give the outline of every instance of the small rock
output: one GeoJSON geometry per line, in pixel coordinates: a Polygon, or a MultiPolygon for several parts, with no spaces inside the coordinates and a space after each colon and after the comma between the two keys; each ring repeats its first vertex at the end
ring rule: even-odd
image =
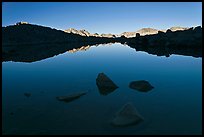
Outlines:
{"type": "Polygon", "coordinates": [[[138,113],[136,109],[133,105],[134,104],[128,103],[122,107],[116,114],[115,118],[111,121],[111,124],[114,126],[128,126],[137,124],[144,120],[144,118],[138,113]]]}
{"type": "Polygon", "coordinates": [[[23,94],[27,97],[30,97],[31,95],[31,93],[25,93],[23,94]]]}
{"type": "Polygon", "coordinates": [[[118,86],[108,77],[103,73],[99,73],[96,80],[96,83],[100,93],[103,95],[106,95],[118,88],[118,86]]]}
{"type": "Polygon", "coordinates": [[[12,112],[10,112],[10,115],[14,115],[14,113],[12,112]]]}
{"type": "Polygon", "coordinates": [[[87,93],[88,92],[82,92],[78,93],[74,93],[66,96],[60,96],[56,97],[57,100],[66,102],[70,102],[74,100],[79,98],[87,93]]]}
{"type": "Polygon", "coordinates": [[[136,90],[140,91],[145,92],[152,90],[154,88],[149,82],[144,80],[139,80],[141,81],[134,81],[129,84],[129,87],[136,90]]]}

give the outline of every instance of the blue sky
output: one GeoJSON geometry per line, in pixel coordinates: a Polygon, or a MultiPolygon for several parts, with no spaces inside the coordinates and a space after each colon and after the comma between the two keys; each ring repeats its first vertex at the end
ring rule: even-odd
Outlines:
{"type": "Polygon", "coordinates": [[[118,34],[127,31],[135,31],[142,28],[146,27],[150,27],[158,29],[166,29],[175,26],[189,27],[198,26],[198,25],[202,26],[202,2],[4,2],[2,5],[2,26],[6,26],[14,24],[19,21],[26,21],[32,24],[36,24],[50,27],[63,30],[70,28],[85,29],[92,33],[114,33],[118,34]]]}

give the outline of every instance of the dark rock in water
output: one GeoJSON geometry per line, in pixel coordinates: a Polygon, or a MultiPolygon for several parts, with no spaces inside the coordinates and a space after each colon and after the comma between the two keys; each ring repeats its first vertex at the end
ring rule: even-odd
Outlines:
{"type": "Polygon", "coordinates": [[[106,95],[112,92],[119,87],[108,77],[103,73],[99,73],[96,80],[96,83],[100,93],[103,95],[106,95]]]}
{"type": "Polygon", "coordinates": [[[11,111],[10,115],[14,115],[13,111],[12,113],[11,111]]]}
{"type": "Polygon", "coordinates": [[[27,97],[30,97],[31,95],[31,93],[25,93],[23,94],[27,97]]]}
{"type": "Polygon", "coordinates": [[[111,121],[111,124],[114,126],[128,126],[138,124],[144,120],[144,118],[138,113],[136,109],[133,105],[134,104],[128,103],[122,107],[121,110],[119,110],[116,114],[115,118],[111,121]]]}
{"type": "Polygon", "coordinates": [[[145,92],[152,90],[154,88],[149,82],[144,80],[139,80],[141,81],[134,81],[129,84],[129,87],[136,90],[140,91],[145,92]]]}
{"type": "Polygon", "coordinates": [[[74,100],[79,98],[87,93],[88,92],[82,92],[78,93],[74,93],[66,96],[60,96],[56,97],[57,100],[66,102],[70,102],[74,100]]]}

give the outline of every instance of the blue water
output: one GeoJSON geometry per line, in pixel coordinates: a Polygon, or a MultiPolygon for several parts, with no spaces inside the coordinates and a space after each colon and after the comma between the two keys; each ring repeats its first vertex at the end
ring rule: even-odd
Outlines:
{"type": "Polygon", "coordinates": [[[3,134],[202,134],[202,58],[196,58],[188,56],[172,55],[170,57],[151,55],[145,52],[139,52],[127,46],[119,44],[114,44],[110,45],[91,46],[87,51],[80,51],[73,53],[68,52],[49,58],[31,63],[13,62],[3,62],[2,65],[2,107],[2,118],[3,134]],[[127,127],[113,127],[110,123],[116,113],[122,106],[130,101],[144,118],[144,121],[136,125],[127,127]],[[120,87],[106,96],[101,95],[96,85],[96,77],[102,71],[120,87]],[[129,88],[128,86],[130,82],[137,80],[146,80],[156,88],[146,93],[137,91],[129,88]],[[59,102],[56,97],[80,91],[88,91],[88,93],[80,98],[69,103],[59,102]],[[30,97],[23,96],[26,92],[31,93],[30,97]]]}

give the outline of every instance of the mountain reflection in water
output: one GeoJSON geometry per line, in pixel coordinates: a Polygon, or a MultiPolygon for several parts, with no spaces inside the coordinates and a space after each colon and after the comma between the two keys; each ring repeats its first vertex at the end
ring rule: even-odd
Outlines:
{"type": "MultiPolygon", "coordinates": [[[[42,60],[48,58],[67,52],[72,53],[80,51],[84,51],[88,50],[91,46],[108,45],[110,46],[114,43],[99,43],[93,42],[92,44],[88,43],[82,43],[78,42],[80,43],[61,43],[45,44],[31,45],[27,45],[21,46],[23,45],[15,46],[7,46],[3,47],[2,55],[3,59],[3,63],[4,61],[25,62],[33,62],[42,60]]],[[[194,49],[190,48],[166,47],[160,47],[162,46],[157,47],[153,47],[139,46],[131,44],[127,45],[126,43],[120,43],[126,45],[136,50],[137,51],[143,51],[148,53],[151,54],[159,56],[164,56],[168,57],[173,54],[196,57],[202,57],[202,50],[199,48],[194,49]]]]}
{"type": "MultiPolygon", "coordinates": [[[[77,43],[72,45],[68,44],[32,45],[32,48],[25,47],[17,48],[13,51],[7,47],[7,51],[3,52],[11,53],[5,56],[8,62],[3,62],[2,79],[2,96],[3,134],[60,134],[64,135],[71,134],[132,134],[136,135],[159,134],[202,134],[202,76],[202,58],[198,58],[172,55],[170,58],[153,56],[143,52],[138,52],[138,50],[151,50],[146,48],[130,47],[126,44],[110,44],[106,45],[94,43],[91,45],[90,43],[84,44],[77,43]],[[108,77],[120,88],[113,90],[102,90],[97,86],[104,87],[110,87],[110,82],[98,80],[103,84],[97,84],[97,77],[100,73],[104,73],[108,77]],[[143,83],[133,85],[136,90],[130,88],[131,82],[145,80],[143,83]],[[151,91],[145,92],[138,91],[138,87],[148,90],[154,87],[151,91]],[[87,94],[80,98],[82,92],[87,92],[87,94]],[[130,114],[135,116],[129,120],[130,114]],[[32,63],[20,63],[22,62],[34,62],[32,63]],[[115,127],[117,126],[129,126],[127,127],[115,127]],[[10,62],[12,60],[21,62],[10,62]],[[128,101],[133,105],[128,105],[128,101]]],[[[164,50],[157,49],[154,54],[161,52],[164,56],[164,50]]],[[[187,52],[181,54],[188,55],[187,52]]]]}

